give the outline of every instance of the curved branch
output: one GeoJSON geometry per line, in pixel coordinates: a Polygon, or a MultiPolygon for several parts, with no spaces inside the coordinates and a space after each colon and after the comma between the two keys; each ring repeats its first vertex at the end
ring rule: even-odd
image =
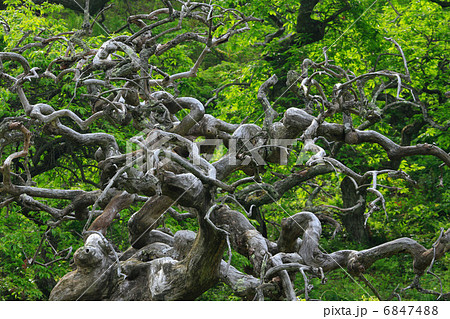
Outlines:
{"type": "MultiPolygon", "coordinates": [[[[420,144],[413,146],[400,146],[387,137],[375,131],[363,131],[355,129],[345,134],[345,129],[343,125],[332,123],[328,123],[323,121],[317,129],[316,134],[324,137],[328,140],[342,142],[350,144],[375,143],[384,148],[390,159],[399,159],[410,156],[419,155],[432,155],[442,160],[448,166],[450,166],[450,155],[435,145],[425,144],[420,144]]],[[[283,125],[288,129],[287,137],[293,137],[305,130],[311,125],[315,118],[303,110],[295,108],[289,108],[286,112],[282,121],[283,125]]]]}
{"type": "Polygon", "coordinates": [[[19,130],[23,133],[24,137],[24,142],[22,151],[16,152],[8,156],[5,160],[3,164],[0,168],[2,172],[3,176],[3,187],[8,189],[12,187],[11,180],[10,167],[13,160],[20,157],[24,157],[28,155],[31,139],[32,134],[22,123],[18,122],[11,122],[8,126],[9,130],[19,130]]]}
{"type": "Polygon", "coordinates": [[[24,73],[22,74],[26,75],[30,72],[31,68],[27,60],[21,55],[17,53],[9,52],[0,52],[0,61],[4,59],[15,61],[20,63],[21,64],[24,71],[24,73]]]}
{"type": "Polygon", "coordinates": [[[108,227],[110,226],[114,219],[120,211],[130,206],[133,202],[135,196],[124,191],[120,194],[114,196],[105,208],[102,214],[96,218],[87,231],[95,231],[99,232],[104,236],[108,227]]]}
{"type": "Polygon", "coordinates": [[[254,268],[254,273],[259,275],[262,267],[265,256],[269,254],[265,238],[260,234],[244,215],[236,211],[231,210],[228,206],[223,206],[212,214],[211,218],[215,225],[225,230],[230,234],[231,244],[234,249],[249,259],[254,268]]]}
{"type": "Polygon", "coordinates": [[[276,75],[273,75],[261,85],[258,91],[257,97],[259,101],[262,105],[264,110],[265,116],[263,126],[266,131],[270,132],[270,128],[272,127],[272,124],[276,117],[278,117],[278,113],[274,110],[270,104],[270,103],[267,98],[267,92],[269,88],[270,87],[274,85],[278,82],[278,79],[276,75]]]}

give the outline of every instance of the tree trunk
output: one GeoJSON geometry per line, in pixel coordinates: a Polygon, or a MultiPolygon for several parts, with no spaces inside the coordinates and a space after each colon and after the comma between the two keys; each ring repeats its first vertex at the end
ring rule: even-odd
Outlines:
{"type": "Polygon", "coordinates": [[[356,183],[351,177],[345,177],[340,185],[341,189],[343,201],[343,208],[349,208],[353,207],[355,208],[345,213],[342,217],[342,222],[351,240],[355,240],[361,243],[369,242],[369,235],[367,229],[364,224],[365,220],[364,211],[365,213],[365,192],[361,190],[357,190],[358,185],[356,183]]]}

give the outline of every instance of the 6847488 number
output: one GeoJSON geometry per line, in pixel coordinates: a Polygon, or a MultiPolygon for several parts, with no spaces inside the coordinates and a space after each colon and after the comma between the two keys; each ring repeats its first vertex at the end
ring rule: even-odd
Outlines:
{"type": "Polygon", "coordinates": [[[409,315],[407,316],[414,315],[423,315],[425,316],[434,315],[434,316],[438,315],[438,306],[385,306],[384,309],[384,315],[409,315]]]}

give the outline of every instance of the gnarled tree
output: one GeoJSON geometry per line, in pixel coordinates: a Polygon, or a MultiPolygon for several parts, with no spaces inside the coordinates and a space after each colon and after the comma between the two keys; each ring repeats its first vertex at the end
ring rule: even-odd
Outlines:
{"type": "MultiPolygon", "coordinates": [[[[256,228],[250,220],[255,219],[263,223],[260,208],[278,200],[287,192],[318,177],[339,172],[346,176],[341,183],[344,207],[332,207],[342,212],[345,229],[358,241],[366,237],[365,222],[374,211],[384,208],[385,199],[376,178],[382,174],[409,180],[409,176],[398,170],[400,161],[408,156],[433,155],[450,167],[450,155],[436,145],[423,144],[410,146],[397,144],[387,136],[369,128],[381,119],[386,110],[402,103],[425,109],[411,83],[405,60],[405,72],[378,71],[357,75],[331,63],[324,50],[324,61],[318,63],[307,59],[303,61],[302,69],[288,73],[288,86],[303,102],[279,115],[272,107],[267,92],[278,80],[274,75],[261,85],[257,96],[264,112],[264,124],[228,123],[205,113],[205,106],[194,97],[179,97],[165,91],[183,79],[194,77],[207,54],[232,37],[249,29],[249,23],[260,21],[235,10],[208,3],[163,1],[165,6],[149,13],[129,17],[128,21],[139,29],[134,33],[110,38],[99,47],[91,48],[84,40],[91,31],[87,1],[84,28],[66,40],[67,54],[53,62],[44,70],[35,68],[18,52],[0,52],[0,76],[18,96],[25,113],[23,117],[3,119],[0,127],[1,147],[23,140],[22,150],[9,155],[2,163],[1,199],[5,206],[14,201],[30,210],[47,212],[54,220],[47,226],[54,228],[71,219],[85,220],[84,245],[73,256],[75,269],[60,279],[50,295],[50,300],[194,300],[220,280],[231,287],[236,294],[250,300],[279,299],[297,300],[293,280],[298,272],[303,276],[305,285],[302,294],[308,299],[310,277],[326,278],[326,273],[342,268],[353,276],[361,277],[375,261],[404,252],[412,256],[415,279],[411,287],[423,291],[418,281],[450,248],[450,230],[443,231],[429,250],[410,238],[401,238],[364,250],[341,250],[326,254],[318,248],[324,222],[340,226],[338,222],[320,212],[331,208],[312,205],[301,212],[292,212],[282,221],[279,237],[274,241],[268,240],[263,227],[256,228]],[[61,138],[72,148],[94,147],[98,150],[92,155],[101,173],[98,181],[91,183],[95,190],[42,188],[33,186],[33,177],[40,173],[39,167],[28,168],[31,144],[38,151],[61,138]],[[79,96],[91,105],[92,115],[84,119],[67,107],[59,109],[45,103],[33,103],[28,100],[24,83],[50,77],[56,84],[66,76],[71,76],[77,87],[86,87],[88,92],[79,96]],[[378,144],[391,160],[385,169],[355,172],[336,158],[341,146],[364,144],[378,144]],[[199,42],[203,47],[190,70],[169,75],[151,62],[153,58],[189,41],[199,42]],[[130,249],[120,252],[107,239],[107,230],[119,212],[138,202],[145,202],[128,221],[130,249]],[[137,147],[124,150],[119,147],[114,134],[95,131],[94,123],[107,121],[122,127],[129,126],[142,133],[129,141],[137,147]],[[300,155],[289,175],[276,174],[279,180],[269,183],[260,178],[269,165],[285,165],[297,142],[303,146],[300,155]],[[182,230],[171,234],[157,226],[164,213],[180,220],[187,218],[196,219],[199,231],[182,230]],[[250,272],[242,272],[231,265],[232,249],[247,258],[252,266],[250,272]],[[228,151],[216,161],[207,160],[218,141],[225,145],[228,151]],[[45,198],[71,201],[66,207],[53,207],[44,202],[45,198]],[[22,67],[22,73],[15,77],[8,70],[9,60],[22,67]],[[42,130],[49,138],[45,141],[39,141],[32,130],[42,130]],[[15,172],[11,165],[21,161],[26,173],[15,172]],[[230,179],[240,171],[248,176],[229,183],[230,179]],[[412,92],[411,99],[399,98],[403,89],[412,92]],[[183,207],[189,213],[180,214],[174,207],[183,207]],[[208,140],[200,144],[195,142],[200,137],[208,140]],[[377,197],[368,203],[368,193],[377,197]],[[240,211],[229,207],[236,204],[240,211]]],[[[33,44],[37,46],[63,39],[60,35],[33,44]]],[[[425,291],[442,297],[442,292],[425,291]]],[[[22,53],[31,47],[15,50],[22,53]]]]}

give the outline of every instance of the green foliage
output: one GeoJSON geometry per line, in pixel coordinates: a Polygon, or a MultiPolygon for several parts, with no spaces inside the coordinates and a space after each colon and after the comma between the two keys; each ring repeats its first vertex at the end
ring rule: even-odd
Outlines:
{"type": "MultiPolygon", "coordinates": [[[[33,42],[33,36],[37,34],[43,38],[67,31],[63,24],[59,23],[59,21],[53,18],[53,14],[55,14],[62,9],[62,5],[56,5],[45,2],[41,4],[36,4],[30,0],[5,0],[4,4],[8,5],[6,9],[2,12],[10,28],[9,32],[1,33],[1,41],[6,45],[0,49],[3,51],[9,51],[15,47],[22,40],[21,45],[25,45],[33,42]]],[[[51,52],[54,55],[48,58],[56,57],[56,54],[62,52],[64,46],[55,45],[51,52]]],[[[30,52],[30,58],[40,57],[44,57],[44,51],[39,51],[30,52]]]]}
{"type": "MultiPolygon", "coordinates": [[[[27,212],[14,205],[11,205],[7,208],[2,208],[0,212],[1,221],[0,226],[0,300],[43,300],[47,299],[51,289],[58,279],[70,270],[68,261],[62,260],[47,267],[36,264],[30,266],[29,262],[34,257],[41,241],[41,237],[47,227],[44,223],[38,222],[48,220],[48,214],[27,212]]],[[[74,250],[80,246],[79,239],[73,240],[76,229],[71,222],[66,228],[53,230],[48,237],[51,243],[45,243],[42,249],[37,253],[35,261],[44,264],[56,259],[53,249],[62,250],[72,246],[74,250]]]]}

